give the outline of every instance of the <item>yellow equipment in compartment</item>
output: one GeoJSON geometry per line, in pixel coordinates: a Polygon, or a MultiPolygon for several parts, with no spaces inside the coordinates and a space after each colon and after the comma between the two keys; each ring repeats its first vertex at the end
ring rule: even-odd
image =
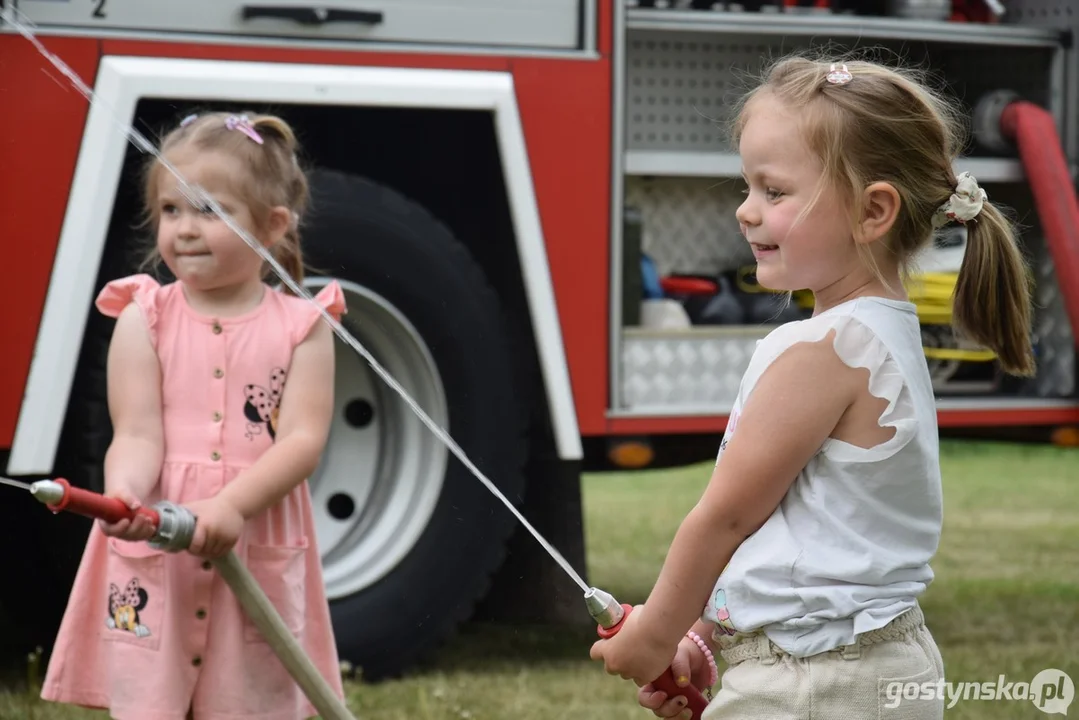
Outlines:
{"type": "MultiPolygon", "coordinates": [[[[930,272],[911,275],[905,284],[910,302],[915,304],[920,323],[924,326],[941,326],[950,329],[953,315],[952,297],[957,280],[957,273],[930,272]]],[[[937,361],[990,362],[996,359],[995,353],[984,349],[969,347],[922,347],[926,357],[937,361]]],[[[761,287],[756,281],[756,267],[743,265],[738,271],[737,284],[740,291],[749,293],[772,292],[761,287]]],[[[792,301],[801,309],[810,310],[814,307],[813,294],[805,289],[792,293],[792,301]]]]}
{"type": "MultiPolygon", "coordinates": [[[[952,297],[957,280],[957,273],[924,273],[911,276],[905,285],[910,301],[915,303],[919,319],[922,325],[930,325],[951,326],[953,315],[952,297]]],[[[973,362],[990,362],[996,358],[995,353],[989,350],[974,348],[957,348],[923,347],[926,357],[931,359],[973,362]]]]}

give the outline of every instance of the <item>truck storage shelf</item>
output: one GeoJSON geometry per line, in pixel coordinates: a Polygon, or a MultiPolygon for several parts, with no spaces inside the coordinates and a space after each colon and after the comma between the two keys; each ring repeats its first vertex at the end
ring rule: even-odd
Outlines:
{"type": "MultiPolygon", "coordinates": [[[[738,154],[715,152],[628,150],[625,154],[624,172],[629,175],[640,176],[705,177],[736,178],[741,176],[741,162],[738,154]]],[[[1018,160],[1007,158],[986,158],[966,157],[958,160],[955,165],[956,173],[968,171],[981,182],[1018,182],[1024,179],[1023,167],[1018,160]]]]}
{"type": "MultiPolygon", "coordinates": [[[[1064,424],[1079,421],[1079,398],[1047,398],[1012,396],[950,397],[937,396],[936,401],[937,411],[956,413],[977,413],[981,412],[1012,413],[1019,415],[1034,413],[1047,416],[1049,424],[1064,424]]],[[[684,418],[688,416],[709,417],[720,417],[728,415],[732,408],[731,403],[701,404],[687,404],[655,405],[609,409],[606,417],[614,419],[653,418],[673,417],[684,418]]],[[[978,423],[948,423],[949,425],[978,423]]]]}
{"type": "Polygon", "coordinates": [[[1066,33],[1060,30],[1012,24],[989,24],[832,14],[807,14],[638,9],[627,9],[626,24],[628,29],[709,33],[724,33],[734,35],[804,36],[937,42],[951,44],[969,44],[1052,47],[1064,44],[1066,33]]]}

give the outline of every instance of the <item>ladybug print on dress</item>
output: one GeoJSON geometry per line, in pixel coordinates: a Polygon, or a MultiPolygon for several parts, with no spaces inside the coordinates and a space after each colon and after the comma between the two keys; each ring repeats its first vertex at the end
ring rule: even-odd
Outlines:
{"type": "Polygon", "coordinates": [[[282,368],[278,367],[273,369],[270,376],[268,388],[257,384],[249,384],[244,387],[245,402],[244,409],[244,414],[248,421],[246,437],[250,440],[261,433],[264,425],[272,441],[276,437],[279,409],[279,403],[284,386],[286,371],[282,368]]]}
{"type": "Polygon", "coordinates": [[[109,615],[106,620],[106,625],[109,629],[132,633],[137,637],[144,638],[151,635],[150,630],[141,623],[139,611],[144,609],[148,601],[148,592],[141,587],[138,578],[132,578],[122,591],[116,584],[110,583],[110,590],[108,607],[109,615]]]}

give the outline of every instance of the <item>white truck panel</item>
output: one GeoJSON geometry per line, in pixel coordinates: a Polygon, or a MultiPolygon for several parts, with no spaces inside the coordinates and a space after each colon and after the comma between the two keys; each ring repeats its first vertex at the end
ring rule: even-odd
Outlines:
{"type": "Polygon", "coordinates": [[[506,73],[388,68],[371,68],[128,57],[103,57],[94,90],[101,102],[91,107],[79,156],[7,471],[13,476],[51,473],[85,328],[72,321],[71,308],[89,307],[105,242],[111,207],[121,172],[127,139],[117,128],[116,120],[130,121],[139,98],[162,97],[210,100],[259,101],[489,110],[493,112],[526,293],[558,454],[561,459],[581,459],[583,452],[565,352],[524,136],[516,104],[512,76],[506,73]]]}
{"type": "Polygon", "coordinates": [[[19,10],[41,28],[57,27],[185,33],[205,33],[238,36],[419,43],[457,44],[495,46],[521,46],[550,49],[574,49],[581,45],[582,0],[337,0],[327,3],[314,3],[307,0],[265,0],[250,2],[231,0],[184,0],[180,2],[162,2],[150,0],[19,0],[19,10]]]}

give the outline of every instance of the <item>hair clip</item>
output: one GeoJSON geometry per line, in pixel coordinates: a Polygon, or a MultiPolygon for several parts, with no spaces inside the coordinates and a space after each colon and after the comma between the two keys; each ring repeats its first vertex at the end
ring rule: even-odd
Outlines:
{"type": "Polygon", "coordinates": [[[853,75],[850,73],[845,64],[840,65],[840,69],[837,70],[836,65],[833,63],[830,68],[830,72],[825,76],[828,83],[836,85],[844,85],[853,80],[853,75]]]}
{"type": "Polygon", "coordinates": [[[196,114],[190,114],[180,121],[179,127],[185,127],[197,119],[198,115],[196,114]]]}
{"type": "Polygon", "coordinates": [[[258,144],[263,144],[263,140],[259,133],[253,127],[247,115],[229,115],[225,121],[226,127],[230,130],[238,130],[242,132],[258,144]]]}

